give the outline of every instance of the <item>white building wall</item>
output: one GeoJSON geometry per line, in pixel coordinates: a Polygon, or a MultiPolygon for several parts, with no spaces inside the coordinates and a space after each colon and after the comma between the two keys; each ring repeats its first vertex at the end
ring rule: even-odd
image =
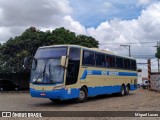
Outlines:
{"type": "Polygon", "coordinates": [[[150,86],[152,90],[160,91],[160,73],[158,74],[159,73],[155,74],[151,74],[150,83],[151,81],[150,86]]]}

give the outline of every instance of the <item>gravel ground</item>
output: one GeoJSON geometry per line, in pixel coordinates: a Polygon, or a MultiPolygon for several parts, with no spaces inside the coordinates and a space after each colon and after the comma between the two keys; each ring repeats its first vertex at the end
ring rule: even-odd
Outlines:
{"type": "MultiPolygon", "coordinates": [[[[160,93],[158,92],[148,90],[144,90],[140,88],[140,89],[137,90],[130,93],[130,95],[122,97],[115,95],[110,95],[100,96],[88,99],[87,102],[83,103],[76,103],[72,101],[64,101],[59,104],[56,104],[47,99],[35,98],[30,97],[29,93],[25,92],[16,92],[0,93],[0,111],[123,111],[160,111],[160,93]]],[[[89,118],[87,117],[82,119],[87,120],[96,119],[94,120],[102,119],[106,120],[120,119],[124,120],[133,119],[139,119],[139,118],[112,118],[110,117],[106,118],[94,117],[96,118],[91,117],[89,118]]],[[[77,120],[82,118],[64,118],[58,117],[59,120],[63,119],[68,120],[75,119],[77,120]]],[[[140,118],[146,120],[150,120],[150,118],[140,118]]],[[[47,120],[54,119],[52,118],[44,118],[47,120]]],[[[160,118],[152,118],[153,120],[158,119],[156,120],[160,119],[160,118]]]]}

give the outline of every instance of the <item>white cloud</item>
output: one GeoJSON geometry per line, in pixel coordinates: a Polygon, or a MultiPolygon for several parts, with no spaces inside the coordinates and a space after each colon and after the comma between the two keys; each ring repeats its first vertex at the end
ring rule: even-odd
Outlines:
{"type": "MultiPolygon", "coordinates": [[[[88,34],[94,37],[98,40],[100,44],[100,48],[105,49],[107,48],[119,54],[129,55],[128,54],[128,50],[124,48],[120,47],[120,44],[135,43],[135,42],[138,44],[131,44],[131,55],[150,55],[154,56],[156,49],[152,46],[156,45],[156,42],[159,41],[160,35],[160,2],[158,2],[151,5],[145,10],[143,10],[141,14],[137,19],[129,20],[120,20],[116,19],[108,21],[102,23],[96,28],[88,28],[87,30],[88,34]],[[152,41],[155,43],[145,44],[141,42],[150,42],[148,41],[152,41]]],[[[153,67],[154,68],[156,65],[153,67]]]]}
{"type": "Polygon", "coordinates": [[[151,0],[138,0],[137,5],[144,5],[148,4],[151,0]]]}
{"type": "Polygon", "coordinates": [[[17,35],[19,35],[27,28],[31,26],[35,26],[37,28],[55,28],[61,26],[64,22],[63,17],[72,13],[72,8],[70,7],[69,0],[60,0],[62,1],[54,0],[32,0],[34,1],[26,0],[16,0],[12,1],[8,0],[1,0],[0,3],[0,29],[2,29],[4,30],[0,32],[0,42],[2,43],[7,40],[11,37],[13,37],[17,35]]]}
{"type": "MultiPolygon", "coordinates": [[[[108,49],[120,54],[128,55],[128,50],[122,47],[120,47],[120,44],[139,42],[138,45],[131,44],[131,54],[150,54],[154,55],[155,51],[155,48],[151,46],[154,46],[155,44],[150,45],[150,47],[144,45],[140,42],[149,41],[155,41],[153,42],[159,41],[160,35],[159,33],[160,29],[160,2],[154,3],[147,8],[141,12],[141,14],[137,19],[127,20],[114,19],[109,21],[102,22],[97,28],[92,27],[86,28],[77,20],[73,19],[72,14],[73,10],[70,5],[69,0],[60,0],[62,1],[54,0],[36,0],[32,1],[26,0],[16,0],[12,1],[6,0],[0,0],[0,37],[1,43],[16,35],[20,35],[25,29],[31,26],[34,26],[39,29],[44,30],[48,29],[52,30],[58,27],[64,27],[78,34],[84,34],[89,35],[94,37],[98,40],[100,44],[100,48],[104,49],[108,49]],[[106,44],[108,43],[114,43],[112,44],[106,44]],[[116,43],[121,43],[117,45],[116,43]]],[[[102,12],[107,12],[111,8],[116,7],[110,2],[106,2],[102,7],[102,12]]],[[[147,4],[153,0],[139,0],[139,4],[147,4]]],[[[96,12],[93,8],[93,13],[96,12]]]]}
{"type": "Polygon", "coordinates": [[[100,44],[102,44],[108,42],[113,42],[118,43],[116,42],[127,43],[137,42],[146,41],[158,41],[160,37],[159,30],[160,32],[160,2],[156,4],[156,3],[153,4],[145,10],[143,10],[141,15],[137,18],[139,19],[127,20],[118,20],[118,19],[107,21],[102,23],[96,28],[88,28],[87,30],[88,34],[94,37],[99,40],[100,44]]]}
{"type": "Polygon", "coordinates": [[[73,20],[74,19],[70,16],[66,16],[62,19],[64,19],[64,24],[65,28],[70,29],[72,31],[73,31],[78,34],[86,34],[86,31],[84,26],[82,25],[77,21],[73,20]]]}

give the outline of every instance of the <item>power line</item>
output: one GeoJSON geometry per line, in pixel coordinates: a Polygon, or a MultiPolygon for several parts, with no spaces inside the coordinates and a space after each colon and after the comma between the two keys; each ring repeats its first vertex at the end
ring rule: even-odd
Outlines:
{"type": "Polygon", "coordinates": [[[124,47],[126,47],[124,48],[128,47],[129,53],[129,57],[131,57],[131,53],[130,48],[132,46],[128,45],[119,45],[124,47]]]}
{"type": "Polygon", "coordinates": [[[151,41],[145,42],[146,41],[142,42],[134,42],[124,43],[120,42],[122,43],[114,42],[109,42],[99,43],[102,44],[132,44],[145,43],[145,44],[156,43],[158,41],[153,41],[155,42],[151,41]]]}

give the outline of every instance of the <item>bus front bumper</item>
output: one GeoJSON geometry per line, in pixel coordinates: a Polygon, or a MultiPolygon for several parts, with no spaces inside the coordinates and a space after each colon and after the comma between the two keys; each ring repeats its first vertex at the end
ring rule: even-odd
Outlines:
{"type": "Polygon", "coordinates": [[[70,90],[72,89],[65,90],[67,89],[53,90],[49,91],[37,90],[30,88],[30,93],[32,97],[44,98],[59,99],[63,100],[64,99],[68,99],[77,98],[78,97],[79,89],[74,89],[70,90]]]}

